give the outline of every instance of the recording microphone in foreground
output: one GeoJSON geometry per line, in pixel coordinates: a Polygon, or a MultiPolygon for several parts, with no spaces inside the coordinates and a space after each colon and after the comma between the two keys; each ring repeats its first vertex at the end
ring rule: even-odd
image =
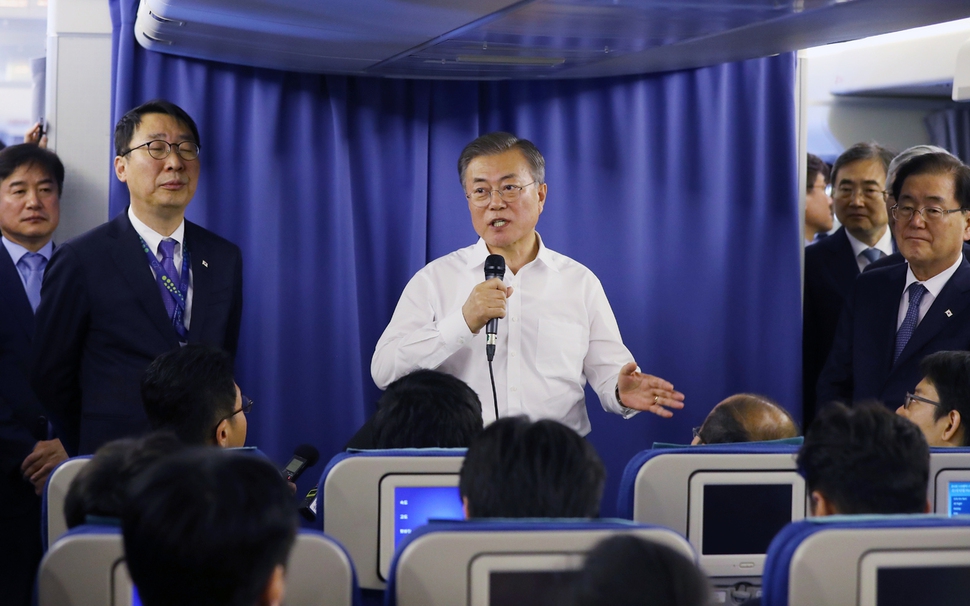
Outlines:
{"type": "MultiPolygon", "coordinates": [[[[487,256],[484,267],[484,274],[486,280],[494,278],[504,279],[506,266],[504,256],[495,254],[487,256]]],[[[493,360],[497,340],[498,318],[492,318],[487,322],[486,329],[486,352],[489,363],[493,360]]]]}
{"type": "Polygon", "coordinates": [[[282,472],[283,477],[289,482],[295,482],[306,469],[316,464],[319,459],[319,451],[314,447],[307,444],[301,444],[295,450],[293,456],[282,472]]]}
{"type": "Polygon", "coordinates": [[[301,516],[310,522],[314,522],[316,518],[317,508],[317,501],[318,485],[315,485],[307,494],[298,510],[301,516]]]}

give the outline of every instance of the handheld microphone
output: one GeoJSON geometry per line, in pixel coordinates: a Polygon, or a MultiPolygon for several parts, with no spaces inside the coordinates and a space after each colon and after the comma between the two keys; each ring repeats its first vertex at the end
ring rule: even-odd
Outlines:
{"type": "MultiPolygon", "coordinates": [[[[504,257],[495,254],[487,256],[484,267],[485,280],[496,278],[503,279],[506,267],[504,257]]],[[[489,363],[493,360],[497,340],[498,318],[492,318],[487,322],[486,329],[486,352],[489,363]]]]}
{"type": "Polygon", "coordinates": [[[282,472],[283,477],[289,482],[295,482],[306,469],[316,464],[319,459],[319,451],[314,447],[307,444],[301,444],[295,450],[293,456],[282,472]]]}

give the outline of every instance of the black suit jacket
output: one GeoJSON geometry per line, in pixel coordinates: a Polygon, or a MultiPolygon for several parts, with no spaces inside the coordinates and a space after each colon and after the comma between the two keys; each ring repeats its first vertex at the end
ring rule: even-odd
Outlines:
{"type": "MultiPolygon", "coordinates": [[[[140,379],[145,369],[159,354],[179,348],[179,339],[167,315],[161,295],[136,232],[125,211],[111,221],[59,247],[47,267],[42,290],[42,301],[37,312],[37,328],[33,351],[32,382],[38,398],[50,416],[69,455],[89,454],[103,443],[121,437],[140,434],[149,428],[140,397],[140,379]]],[[[242,262],[240,249],[234,244],[186,220],[185,245],[191,260],[193,298],[188,342],[212,344],[236,355],[242,308],[242,262]]]]}
{"type": "Polygon", "coordinates": [[[0,517],[20,513],[38,504],[32,486],[22,478],[20,466],[39,439],[46,439],[47,420],[28,383],[26,371],[34,329],[34,315],[18,272],[5,246],[0,243],[0,517]]]}
{"type": "Polygon", "coordinates": [[[805,275],[803,309],[803,421],[806,428],[814,416],[816,398],[816,384],[832,346],[843,305],[859,272],[857,261],[844,227],[840,227],[834,234],[805,247],[805,275]]]}
{"type": "Polygon", "coordinates": [[[850,402],[875,398],[894,409],[901,405],[907,391],[912,391],[920,380],[919,363],[925,355],[946,350],[970,350],[970,264],[964,257],[959,268],[946,284],[921,321],[897,361],[893,363],[898,310],[906,278],[907,264],[898,264],[865,272],[856,280],[852,294],[846,303],[831,354],[824,368],[818,384],[818,405],[835,400],[850,402]]]}

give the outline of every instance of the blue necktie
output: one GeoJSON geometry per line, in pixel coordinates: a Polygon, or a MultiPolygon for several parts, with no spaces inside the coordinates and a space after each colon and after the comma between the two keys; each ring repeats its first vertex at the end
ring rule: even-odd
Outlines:
{"type": "Polygon", "coordinates": [[[881,258],[882,258],[883,254],[880,250],[873,248],[868,248],[860,253],[860,254],[866,258],[869,263],[872,263],[881,258]]]}
{"type": "MultiPolygon", "coordinates": [[[[175,240],[165,239],[160,242],[158,249],[162,256],[161,263],[163,269],[170,279],[177,284],[179,277],[174,261],[174,250],[177,243],[175,240]]],[[[168,288],[162,281],[160,275],[158,282],[167,314],[170,320],[173,318],[176,304],[168,288]]]]}
{"type": "Polygon", "coordinates": [[[46,269],[47,260],[43,255],[28,252],[22,256],[18,263],[22,273],[25,277],[25,290],[29,301],[32,308],[35,313],[40,301],[41,289],[44,270],[46,269]]]}
{"type": "Polygon", "coordinates": [[[908,294],[908,308],[904,319],[897,332],[895,350],[893,361],[895,363],[911,337],[918,323],[920,302],[927,290],[920,282],[914,282],[907,290],[908,294]]]}

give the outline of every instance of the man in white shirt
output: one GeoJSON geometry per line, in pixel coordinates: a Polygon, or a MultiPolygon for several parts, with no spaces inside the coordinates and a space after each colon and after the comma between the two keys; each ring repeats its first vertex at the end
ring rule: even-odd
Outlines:
{"type": "Polygon", "coordinates": [[[128,186],[130,207],[110,221],[57,248],[46,271],[33,348],[32,384],[42,405],[48,411],[69,454],[90,454],[106,441],[142,433],[150,428],[140,398],[139,380],[153,359],[186,343],[205,343],[235,354],[240,326],[242,301],[242,259],[238,246],[183,218],[194,195],[200,172],[198,129],[189,114],[168,101],[154,99],[128,112],[115,128],[115,175],[128,186]]]}
{"type": "Polygon", "coordinates": [[[547,189],[543,156],[531,142],[500,131],[480,137],[464,148],[457,167],[479,242],[431,262],[407,284],[390,322],[376,345],[370,372],[380,389],[417,368],[436,369],[460,377],[479,394],[486,424],[498,417],[518,415],[559,420],[584,436],[590,429],[583,389],[588,379],[606,410],[628,417],[644,409],[666,418],[683,406],[684,396],[664,379],[641,373],[621,339],[616,321],[599,280],[585,266],[547,248],[534,228],[545,204],[547,189]],[[494,399],[482,328],[493,318],[504,318],[494,360],[494,399]],[[506,278],[483,280],[485,259],[492,253],[505,257],[506,278]]]}
{"type": "Polygon", "coordinates": [[[819,380],[819,402],[878,399],[894,410],[904,404],[905,396],[921,379],[919,364],[923,357],[938,351],[953,350],[970,350],[970,265],[962,254],[964,241],[970,239],[970,168],[948,154],[931,153],[915,157],[900,166],[893,187],[896,244],[906,263],[866,271],[856,280],[840,321],[831,353],[819,380]]]}

